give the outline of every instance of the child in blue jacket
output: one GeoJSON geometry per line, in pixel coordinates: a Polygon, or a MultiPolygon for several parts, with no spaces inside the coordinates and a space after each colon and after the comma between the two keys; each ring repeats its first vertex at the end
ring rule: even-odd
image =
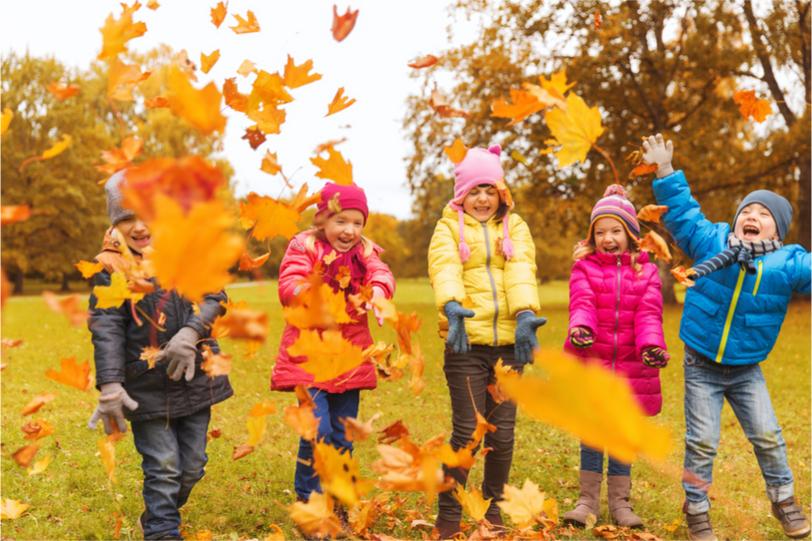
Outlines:
{"type": "Polygon", "coordinates": [[[747,195],[739,205],[733,221],[733,229],[728,223],[712,223],[703,216],[682,171],[674,171],[671,165],[673,146],[659,134],[643,142],[645,161],[659,166],[653,188],[658,203],[669,207],[662,220],[680,247],[696,264],[689,271],[696,284],[687,291],[679,336],[685,343],[685,412],[686,430],[683,486],[687,495],[684,506],[690,539],[715,540],[708,513],[710,504],[706,493],[712,481],[712,467],[720,437],[720,420],[723,403],[726,398],[754,449],[772,504],[772,511],[789,537],[798,538],[809,535],[810,524],[794,497],[793,477],[787,461],[786,448],[759,363],[767,358],[776,341],[793,292],[810,294],[810,253],[798,245],[782,245],[792,219],[792,207],[784,197],[767,190],[757,190],[747,195]]]}

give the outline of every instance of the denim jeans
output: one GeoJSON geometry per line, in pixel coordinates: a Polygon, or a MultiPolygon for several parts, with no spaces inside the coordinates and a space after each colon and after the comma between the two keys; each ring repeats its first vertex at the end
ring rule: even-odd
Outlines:
{"type": "MultiPolygon", "coordinates": [[[[346,418],[356,418],[358,414],[360,395],[360,390],[351,390],[340,393],[330,393],[326,391],[310,387],[309,391],[315,403],[314,414],[319,421],[317,438],[339,449],[345,449],[351,452],[353,448],[352,443],[346,440],[344,427],[339,419],[346,418]]],[[[300,439],[294,482],[295,492],[300,500],[308,500],[312,491],[321,492],[321,486],[317,475],[312,467],[313,451],[312,444],[308,440],[300,439]]]]}
{"type": "Polygon", "coordinates": [[[775,503],[794,495],[793,477],[788,465],[785,443],[771,404],[770,398],[762,372],[758,364],[739,366],[721,365],[710,360],[686,346],[684,366],[685,384],[685,402],[684,407],[686,427],[683,485],[686,495],[688,513],[695,514],[707,511],[710,507],[707,492],[712,482],[712,469],[720,438],[721,409],[726,398],[752,446],[765,481],[769,499],[775,503]]]}
{"type": "MultiPolygon", "coordinates": [[[[587,446],[581,442],[580,452],[581,464],[580,469],[586,471],[603,474],[604,452],[587,446]]],[[[631,465],[619,461],[610,455],[608,458],[608,468],[607,475],[614,476],[629,476],[631,471],[631,465]]]]}
{"type": "Polygon", "coordinates": [[[211,408],[207,407],[190,415],[172,419],[161,418],[131,423],[136,448],[142,457],[143,483],[143,496],[146,509],[141,519],[145,539],[156,539],[164,537],[180,537],[180,509],[187,501],[193,487],[204,476],[204,468],[207,462],[206,447],[211,408]]]}
{"type": "MultiPolygon", "coordinates": [[[[513,455],[516,405],[508,400],[498,404],[487,390],[487,386],[495,381],[494,366],[500,358],[506,366],[521,370],[523,365],[515,361],[514,346],[494,346],[472,345],[470,353],[457,354],[447,348],[445,352],[444,369],[450,394],[452,411],[452,434],[450,440],[451,447],[456,450],[468,444],[476,427],[476,412],[480,413],[498,430],[484,435],[484,446],[492,449],[485,457],[482,491],[484,498],[492,498],[487,516],[500,512],[496,503],[501,500],[504,486],[508,481],[513,455]]],[[[438,517],[450,521],[460,521],[462,508],[451,489],[438,495],[438,517]]],[[[468,476],[468,469],[444,467],[444,472],[464,487],[468,476]]]]}

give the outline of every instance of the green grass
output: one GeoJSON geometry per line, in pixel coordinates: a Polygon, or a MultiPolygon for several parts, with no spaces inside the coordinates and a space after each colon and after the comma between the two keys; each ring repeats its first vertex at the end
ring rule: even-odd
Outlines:
{"type": "MultiPolygon", "coordinates": [[[[3,312],[3,338],[23,338],[24,345],[4,352],[2,382],[2,496],[31,503],[30,511],[17,520],[3,522],[3,539],[106,539],[112,537],[115,511],[124,515],[122,539],[138,538],[136,523],[142,509],[140,459],[129,436],[117,444],[117,483],[108,483],[95,443],[103,432],[86,429],[86,422],[95,405],[96,391],[84,392],[64,387],[44,377],[45,369],[57,366],[61,357],[93,360],[88,330],[70,327],[64,318],[49,311],[39,297],[10,298],[3,312]],[[50,453],[54,460],[44,474],[31,477],[13,462],[11,454],[25,443],[20,428],[29,418],[21,418],[20,410],[36,393],[56,392],[59,397],[32,417],[50,420],[57,432],[43,440],[38,458],[50,453]]],[[[223,436],[209,443],[207,473],[182,513],[187,534],[210,529],[216,539],[262,538],[276,522],[291,539],[297,537],[283,507],[292,501],[292,481],[298,439],[276,413],[269,418],[266,440],[254,453],[236,462],[230,459],[233,447],[245,441],[245,415],[254,402],[269,398],[280,409],[294,401],[292,394],[269,392],[269,376],[283,324],[274,282],[230,289],[231,297],[268,311],[272,331],[268,341],[254,356],[247,358],[245,345],[224,340],[224,350],[236,356],[231,377],[236,396],[214,408],[211,428],[221,428],[223,436]]],[[[441,342],[436,334],[436,315],[430,288],[425,280],[403,280],[398,283],[398,309],[419,312],[424,322],[418,337],[426,357],[425,390],[418,398],[411,394],[406,381],[382,382],[377,390],[362,394],[361,417],[365,419],[379,411],[383,413],[378,427],[402,418],[418,442],[450,429],[449,401],[442,372],[441,342]]],[[[792,304],[777,345],[764,368],[776,412],[784,432],[799,497],[805,506],[810,500],[810,313],[808,301],[792,304]]],[[[771,517],[763,483],[753,452],[727,405],[722,418],[722,437],[714,474],[712,518],[720,538],[774,539],[783,537],[777,522],[771,517]]],[[[684,539],[687,535],[683,524],[673,532],[665,527],[680,517],[683,420],[682,347],[677,335],[681,307],[669,307],[665,312],[666,336],[674,360],[662,373],[665,403],[658,421],[672,429],[676,446],[666,465],[656,469],[643,461],[633,468],[633,504],[651,532],[665,539],[684,539]]],[[[577,497],[578,444],[575,438],[520,414],[511,482],[520,485],[527,477],[536,483],[566,511],[577,497]]],[[[567,326],[566,283],[547,283],[540,288],[543,312],[550,322],[538,332],[543,347],[560,348],[567,326]]],[[[372,531],[419,540],[421,532],[408,527],[407,512],[413,509],[431,522],[434,511],[421,497],[410,496],[388,523],[382,519],[372,531]]],[[[356,451],[365,475],[373,477],[369,466],[377,455],[373,441],[359,443],[356,451]]],[[[394,341],[392,332],[375,329],[376,338],[394,341]]],[[[482,467],[478,462],[471,475],[474,483],[481,481],[482,467]]],[[[604,502],[601,523],[608,519],[604,502]]],[[[589,532],[577,534],[591,539],[589,532]]]]}

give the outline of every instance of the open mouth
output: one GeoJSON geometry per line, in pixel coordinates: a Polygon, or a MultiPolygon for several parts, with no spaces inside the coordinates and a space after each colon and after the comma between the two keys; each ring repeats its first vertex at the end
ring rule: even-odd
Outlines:
{"type": "Polygon", "coordinates": [[[474,207],[474,211],[480,214],[486,214],[491,212],[491,208],[492,207],[489,206],[485,207],[474,207]]]}
{"type": "Polygon", "coordinates": [[[606,253],[615,254],[619,252],[619,247],[615,246],[610,246],[612,247],[604,247],[604,252],[606,253]]]}
{"type": "Polygon", "coordinates": [[[752,224],[747,224],[743,226],[742,231],[745,236],[758,236],[760,232],[760,229],[756,226],[752,224]]]}
{"type": "Polygon", "coordinates": [[[149,244],[151,239],[151,235],[147,235],[145,236],[137,236],[139,237],[132,236],[130,237],[133,243],[139,246],[144,246],[149,244]]]}

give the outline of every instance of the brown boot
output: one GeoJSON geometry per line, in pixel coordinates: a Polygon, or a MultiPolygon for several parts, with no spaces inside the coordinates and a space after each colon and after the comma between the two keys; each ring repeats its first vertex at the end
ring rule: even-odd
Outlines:
{"type": "Polygon", "coordinates": [[[714,533],[710,521],[709,514],[707,511],[695,514],[689,514],[687,511],[687,502],[684,503],[683,510],[688,528],[688,537],[690,541],[719,541],[714,533]]]}
{"type": "Polygon", "coordinates": [[[442,540],[451,539],[455,538],[461,532],[459,520],[455,521],[442,518],[439,515],[435,523],[435,527],[438,532],[438,538],[442,540]]]}
{"type": "Polygon", "coordinates": [[[801,507],[795,501],[792,496],[782,501],[772,504],[772,514],[779,520],[786,535],[791,538],[802,538],[810,535],[810,523],[804,514],[801,507]]]}
{"type": "Polygon", "coordinates": [[[597,518],[599,514],[600,491],[602,482],[602,473],[580,470],[580,495],[578,500],[574,509],[562,515],[564,524],[571,524],[582,528],[586,526],[589,515],[593,515],[597,518]]]}
{"type": "Polygon", "coordinates": [[[630,476],[613,476],[611,475],[607,477],[609,511],[614,523],[620,526],[634,528],[642,528],[643,524],[641,519],[634,512],[630,503],[631,480],[630,476]]]}

